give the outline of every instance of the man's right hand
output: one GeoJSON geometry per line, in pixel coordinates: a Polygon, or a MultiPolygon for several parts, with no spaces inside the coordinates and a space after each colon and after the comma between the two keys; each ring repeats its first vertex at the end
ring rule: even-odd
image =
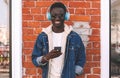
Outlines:
{"type": "Polygon", "coordinates": [[[45,56],[47,60],[55,58],[61,55],[62,53],[53,49],[53,50],[46,55],[45,56]]]}
{"type": "Polygon", "coordinates": [[[54,50],[50,50],[52,51],[50,52],[44,56],[43,57],[42,62],[44,63],[48,61],[50,60],[48,59],[52,59],[58,57],[63,53],[58,51],[57,51],[53,49],[54,50]]]}

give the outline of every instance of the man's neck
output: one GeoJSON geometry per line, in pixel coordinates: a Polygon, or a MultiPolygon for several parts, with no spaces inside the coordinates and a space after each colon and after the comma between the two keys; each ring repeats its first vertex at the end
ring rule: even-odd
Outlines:
{"type": "Polygon", "coordinates": [[[52,31],[56,33],[60,33],[64,31],[64,26],[60,28],[54,27],[53,25],[52,30],[52,31]]]}

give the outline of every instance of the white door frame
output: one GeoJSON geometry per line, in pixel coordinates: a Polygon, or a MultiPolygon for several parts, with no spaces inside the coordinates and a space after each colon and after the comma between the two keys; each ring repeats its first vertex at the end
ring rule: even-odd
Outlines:
{"type": "Polygon", "coordinates": [[[12,27],[11,25],[12,33],[12,78],[22,78],[22,0],[12,0],[12,5],[11,3],[12,9],[12,20],[11,18],[12,22],[12,27]]]}
{"type": "Polygon", "coordinates": [[[109,12],[109,7],[110,3],[109,5],[110,1],[108,0],[101,0],[101,53],[100,51],[101,55],[101,63],[100,61],[101,67],[101,78],[109,78],[109,70],[110,72],[109,67],[109,63],[110,65],[109,60],[110,55],[109,57],[110,54],[108,53],[110,53],[109,48],[110,43],[109,39],[110,39],[109,33],[110,29],[109,31],[110,27],[110,17],[109,19],[110,15],[109,17],[110,10],[109,12]]]}
{"type": "MultiPolygon", "coordinates": [[[[22,0],[12,0],[12,78],[22,78],[22,0]]],[[[109,26],[110,28],[109,23],[109,11],[110,13],[109,8],[109,0],[101,0],[101,78],[109,78],[109,43],[110,45],[109,40],[109,26]]]]}

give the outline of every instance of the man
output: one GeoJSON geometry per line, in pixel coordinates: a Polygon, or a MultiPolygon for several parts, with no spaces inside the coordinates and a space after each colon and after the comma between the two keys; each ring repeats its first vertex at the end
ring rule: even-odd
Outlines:
{"type": "Polygon", "coordinates": [[[76,75],[78,75],[82,74],[84,65],[85,63],[86,58],[85,57],[85,49],[82,41],[79,35],[76,33],[72,31],[72,27],[66,25],[64,22],[66,18],[65,13],[66,15],[67,10],[64,4],[60,2],[55,2],[57,3],[52,4],[50,8],[50,19],[52,23],[51,25],[44,29],[43,30],[41,34],[40,33],[37,39],[33,50],[32,57],[32,61],[35,66],[43,68],[42,69],[42,78],[75,78],[76,75]]]}

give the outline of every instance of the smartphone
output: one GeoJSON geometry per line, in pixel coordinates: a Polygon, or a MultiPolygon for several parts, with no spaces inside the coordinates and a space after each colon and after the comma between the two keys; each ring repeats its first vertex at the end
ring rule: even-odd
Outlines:
{"type": "Polygon", "coordinates": [[[57,51],[61,52],[61,47],[54,47],[54,50],[58,50],[57,51]]]}

